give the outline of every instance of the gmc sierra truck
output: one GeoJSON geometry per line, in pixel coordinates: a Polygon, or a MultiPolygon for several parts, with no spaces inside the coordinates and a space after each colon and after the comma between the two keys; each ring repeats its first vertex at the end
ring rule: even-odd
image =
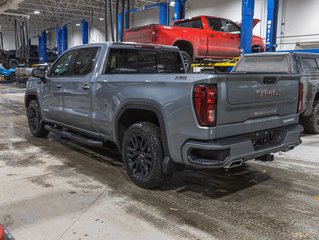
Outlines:
{"type": "MultiPolygon", "coordinates": [[[[300,117],[300,121],[304,128],[307,133],[315,134],[319,134],[319,54],[294,52],[292,53],[277,53],[276,55],[277,57],[281,56],[289,59],[290,65],[289,69],[285,69],[287,74],[291,73],[294,74],[299,74],[301,77],[302,88],[303,94],[302,108],[300,117]]],[[[251,55],[247,55],[242,58],[240,64],[234,69],[233,73],[238,73],[242,72],[249,73],[254,73],[264,71],[267,69],[267,71],[276,73],[279,67],[273,68],[272,64],[267,65],[268,58],[271,61],[274,55],[273,53],[263,53],[261,54],[251,55]],[[263,66],[259,65],[255,66],[253,62],[265,61],[263,66]],[[246,64],[249,62],[251,64],[246,64]]],[[[284,69],[280,69],[281,72],[284,69]]]]}
{"type": "MultiPolygon", "coordinates": [[[[241,24],[232,22],[231,20],[222,18],[207,16],[199,16],[191,18],[176,21],[173,26],[164,26],[156,24],[129,29],[124,31],[124,41],[129,42],[148,43],[164,45],[176,46],[180,49],[186,65],[187,71],[190,71],[192,61],[201,61],[205,59],[210,60],[216,60],[220,61],[224,59],[230,59],[240,56],[240,40],[241,24]]],[[[265,48],[263,39],[257,36],[253,36],[252,45],[252,52],[263,52],[265,48]]],[[[255,26],[261,21],[258,19],[254,19],[253,26],[255,26]]]]}
{"type": "MultiPolygon", "coordinates": [[[[53,64],[46,74],[43,69],[33,69],[33,77],[28,80],[25,98],[25,103],[30,131],[35,137],[44,137],[53,132],[75,141],[96,147],[102,147],[107,141],[115,143],[122,154],[124,166],[128,175],[134,183],[143,188],[152,188],[161,184],[167,175],[171,175],[174,169],[179,169],[185,165],[196,168],[229,168],[241,166],[245,161],[253,159],[264,159],[279,151],[289,151],[301,143],[300,136],[303,129],[298,123],[303,97],[300,88],[300,75],[277,72],[246,74],[240,73],[207,75],[203,74],[186,74],[181,54],[177,47],[120,43],[102,43],[79,46],[68,50],[53,64]]],[[[291,69],[288,57],[275,56],[267,64],[279,65],[285,69],[291,69]]],[[[263,61],[255,63],[262,69],[263,61]]],[[[239,65],[246,65],[246,61],[241,61],[239,65]]]]}

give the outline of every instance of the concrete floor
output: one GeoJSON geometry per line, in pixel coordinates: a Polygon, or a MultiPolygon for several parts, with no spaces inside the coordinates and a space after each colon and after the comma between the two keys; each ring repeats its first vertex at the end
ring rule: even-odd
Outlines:
{"type": "Polygon", "coordinates": [[[173,239],[319,239],[319,136],[303,136],[304,144],[291,152],[277,155],[274,163],[249,162],[243,167],[227,171],[221,170],[209,172],[195,172],[188,170],[177,174],[166,184],[156,191],[143,190],[135,186],[128,178],[124,172],[119,154],[109,149],[93,149],[60,139],[57,135],[50,134],[49,139],[38,139],[31,136],[27,126],[23,103],[24,89],[11,85],[0,85],[0,220],[17,239],[173,239]]]}

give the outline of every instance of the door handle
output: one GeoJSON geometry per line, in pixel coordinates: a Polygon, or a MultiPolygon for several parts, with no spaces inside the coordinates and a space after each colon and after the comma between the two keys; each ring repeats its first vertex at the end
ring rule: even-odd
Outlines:
{"type": "Polygon", "coordinates": [[[232,35],[230,38],[231,39],[235,39],[232,35]]]}
{"type": "Polygon", "coordinates": [[[61,89],[62,87],[62,85],[60,84],[56,84],[56,88],[61,89]]]}
{"type": "Polygon", "coordinates": [[[82,89],[85,90],[89,90],[91,88],[90,85],[86,84],[82,86],[82,89]]]}
{"type": "Polygon", "coordinates": [[[210,34],[210,37],[215,37],[215,35],[214,34],[210,34]]]}

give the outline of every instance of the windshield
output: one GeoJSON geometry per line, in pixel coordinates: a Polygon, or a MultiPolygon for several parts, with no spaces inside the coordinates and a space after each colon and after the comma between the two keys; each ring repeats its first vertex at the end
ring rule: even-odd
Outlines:
{"type": "Polygon", "coordinates": [[[288,56],[284,55],[277,55],[275,56],[244,56],[240,61],[233,71],[234,72],[256,73],[288,73],[290,72],[289,61],[288,56]]]}

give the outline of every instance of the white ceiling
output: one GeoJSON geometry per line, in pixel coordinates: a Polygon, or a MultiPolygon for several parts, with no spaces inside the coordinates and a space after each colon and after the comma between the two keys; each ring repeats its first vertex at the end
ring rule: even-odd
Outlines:
{"type": "MultiPolygon", "coordinates": [[[[0,0],[0,25],[2,30],[14,30],[14,20],[17,19],[22,21],[28,19],[30,25],[32,29],[42,29],[55,26],[56,24],[60,25],[67,22],[84,19],[98,22],[100,17],[104,17],[104,6],[105,0],[0,0]],[[39,11],[41,14],[34,14],[34,11],[39,11]]],[[[131,0],[131,6],[141,8],[144,6],[155,3],[165,2],[168,0],[131,0]]],[[[112,0],[113,6],[113,11],[115,11],[115,4],[116,0],[112,0]]]]}

